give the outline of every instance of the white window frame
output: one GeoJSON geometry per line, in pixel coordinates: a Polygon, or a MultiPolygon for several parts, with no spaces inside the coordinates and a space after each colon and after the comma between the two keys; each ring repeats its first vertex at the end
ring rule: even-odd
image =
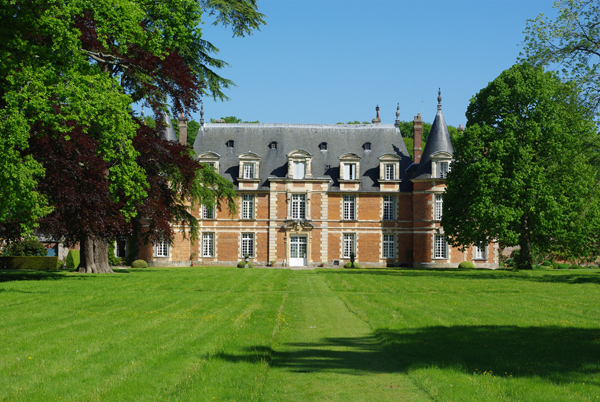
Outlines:
{"type": "Polygon", "coordinates": [[[441,194],[435,194],[435,198],[434,203],[435,207],[434,208],[434,220],[441,220],[443,215],[443,195],[441,194]]]}
{"type": "Polygon", "coordinates": [[[306,162],[304,161],[293,161],[292,164],[292,178],[296,180],[301,180],[306,178],[306,162]]]}
{"type": "Polygon", "coordinates": [[[394,220],[395,218],[395,196],[391,195],[384,195],[383,198],[383,214],[382,219],[387,221],[394,220]]]}
{"type": "Polygon", "coordinates": [[[203,258],[210,258],[215,256],[214,250],[215,250],[215,232],[203,232],[202,235],[202,248],[201,253],[203,258]]]}
{"type": "Polygon", "coordinates": [[[201,212],[201,219],[206,220],[212,220],[216,219],[215,214],[215,209],[214,207],[210,208],[205,205],[202,205],[201,212]]]}
{"type": "Polygon", "coordinates": [[[441,162],[437,162],[437,178],[441,178],[443,179],[447,178],[447,175],[450,170],[450,162],[446,161],[439,161],[441,162]]]}
{"type": "Polygon", "coordinates": [[[167,241],[163,240],[159,241],[154,243],[154,249],[155,257],[169,257],[170,251],[170,245],[167,241]]]}
{"type": "Polygon", "coordinates": [[[241,219],[254,219],[255,213],[254,208],[255,202],[255,198],[253,194],[243,194],[242,197],[242,215],[241,219]]]}
{"type": "Polygon", "coordinates": [[[484,245],[475,245],[474,244],[473,249],[474,260],[487,260],[487,247],[484,245]]]}
{"type": "Polygon", "coordinates": [[[243,165],[243,179],[254,179],[255,177],[255,163],[249,162],[244,162],[243,165]]]}
{"type": "Polygon", "coordinates": [[[383,234],[382,246],[383,258],[394,258],[395,256],[395,235],[393,234],[383,234]]]}
{"type": "Polygon", "coordinates": [[[385,165],[384,163],[384,180],[395,180],[395,164],[386,163],[385,165]]]}
{"type": "Polygon", "coordinates": [[[434,258],[437,259],[448,259],[448,244],[445,236],[436,234],[435,236],[434,245],[434,258]]]}
{"type": "Polygon", "coordinates": [[[306,219],[306,194],[292,194],[291,203],[291,219],[306,219]]]}
{"type": "Polygon", "coordinates": [[[356,220],[356,196],[354,195],[343,195],[343,220],[356,220]]]}
{"type": "Polygon", "coordinates": [[[353,252],[356,258],[356,234],[354,233],[344,233],[343,236],[343,258],[350,258],[350,254],[353,252]]]}
{"type": "Polygon", "coordinates": [[[344,180],[356,180],[357,164],[358,163],[349,162],[351,163],[344,163],[344,180]]]}
{"type": "Polygon", "coordinates": [[[241,257],[244,258],[247,253],[249,258],[255,258],[255,233],[241,233],[241,243],[240,247],[241,253],[241,257]]]}

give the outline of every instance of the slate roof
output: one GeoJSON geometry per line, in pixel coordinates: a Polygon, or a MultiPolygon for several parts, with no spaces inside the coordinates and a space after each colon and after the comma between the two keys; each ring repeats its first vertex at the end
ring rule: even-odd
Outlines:
{"type": "Polygon", "coordinates": [[[174,129],[171,124],[171,120],[167,114],[163,112],[163,119],[166,126],[164,133],[165,139],[171,141],[178,142],[178,138],[176,134],[175,133],[174,129]]]}
{"type": "Polygon", "coordinates": [[[404,171],[412,162],[399,129],[393,125],[387,124],[344,125],[290,124],[253,124],[207,123],[200,127],[193,147],[198,155],[207,152],[213,152],[219,155],[219,171],[221,175],[237,185],[239,169],[239,155],[252,152],[261,156],[259,189],[269,189],[269,177],[285,178],[287,171],[287,155],[294,150],[304,150],[312,155],[312,177],[330,179],[330,191],[339,190],[340,165],[339,156],[348,153],[354,153],[361,157],[360,164],[360,192],[379,192],[379,157],[385,154],[394,154],[400,157],[401,185],[402,191],[410,191],[411,183],[406,179],[404,171]],[[327,151],[320,150],[319,146],[323,141],[328,144],[327,151]],[[277,149],[270,149],[268,145],[273,141],[277,141],[277,149]],[[234,140],[234,148],[228,148],[226,144],[228,140],[234,140]],[[365,150],[363,145],[367,142],[371,142],[371,151],[365,150]]]}
{"type": "MultiPolygon", "coordinates": [[[[454,150],[446,123],[441,110],[441,104],[438,104],[438,110],[430,131],[426,144],[424,151],[423,149],[421,160],[416,170],[415,178],[427,178],[431,177],[432,169],[431,160],[431,156],[439,152],[445,152],[451,155],[453,155],[454,150]]],[[[438,97],[438,102],[441,102],[441,97],[438,97]]]]}

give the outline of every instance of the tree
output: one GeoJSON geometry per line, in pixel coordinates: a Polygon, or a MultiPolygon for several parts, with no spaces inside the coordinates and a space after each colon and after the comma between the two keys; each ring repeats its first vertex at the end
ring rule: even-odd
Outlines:
{"type": "Polygon", "coordinates": [[[454,143],[455,152],[444,198],[442,223],[452,245],[464,248],[471,244],[486,244],[491,240],[500,240],[508,246],[521,246],[519,269],[531,268],[531,246],[540,250],[569,252],[572,257],[590,257],[598,254],[598,225],[600,213],[598,173],[590,162],[589,142],[598,139],[592,113],[582,105],[578,92],[572,84],[562,82],[556,74],[527,64],[518,64],[504,72],[473,98],[466,112],[467,122],[466,131],[456,136],[454,143]]]}
{"type": "MultiPolygon", "coordinates": [[[[256,0],[182,0],[178,2],[141,0],[97,1],[74,0],[70,2],[13,0],[0,5],[0,16],[4,22],[0,28],[0,151],[0,226],[4,236],[15,237],[32,229],[39,222],[52,236],[68,235],[67,242],[82,242],[82,268],[87,272],[109,272],[106,256],[108,239],[133,229],[143,207],[152,203],[146,197],[159,186],[171,190],[170,197],[157,198],[167,202],[160,218],[189,219],[181,211],[182,205],[215,202],[215,197],[226,196],[226,205],[232,205],[231,184],[216,177],[193,161],[191,150],[165,144],[160,139],[161,123],[153,130],[144,128],[132,113],[131,102],[143,102],[159,116],[167,109],[167,98],[172,100],[174,114],[193,112],[203,94],[225,100],[223,90],[234,84],[214,72],[227,64],[210,56],[218,50],[201,37],[200,16],[204,10],[215,15],[217,22],[232,26],[234,35],[243,36],[264,23],[264,16],[257,12],[256,0]],[[144,161],[153,159],[154,155],[143,154],[148,147],[144,142],[150,142],[168,154],[159,162],[164,171],[151,173],[144,161]],[[185,189],[183,195],[175,194],[192,177],[206,181],[206,188],[185,189]]],[[[160,231],[157,223],[157,234],[169,239],[170,229],[160,231]]]]}
{"type": "MultiPolygon", "coordinates": [[[[221,117],[220,120],[222,120],[226,123],[259,123],[259,121],[242,121],[242,119],[235,116],[229,116],[225,117],[221,117]]],[[[210,118],[210,122],[213,123],[217,123],[217,120],[213,118],[210,118]]]]}
{"type": "Polygon", "coordinates": [[[594,0],[559,0],[554,3],[554,7],[558,12],[556,19],[552,20],[542,14],[532,20],[528,20],[525,35],[522,58],[535,65],[556,66],[566,77],[575,81],[592,107],[596,109],[600,103],[600,3],[594,0]]]}
{"type": "Polygon", "coordinates": [[[12,256],[47,256],[47,250],[41,242],[37,238],[33,237],[29,237],[18,241],[13,242],[5,246],[2,251],[1,255],[5,257],[12,256]]]}

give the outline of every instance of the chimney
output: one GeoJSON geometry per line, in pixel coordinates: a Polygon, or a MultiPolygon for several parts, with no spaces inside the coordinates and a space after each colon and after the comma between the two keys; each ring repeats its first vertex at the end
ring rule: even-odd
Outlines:
{"type": "Polygon", "coordinates": [[[420,163],[422,150],[421,139],[422,141],[422,122],[420,113],[414,117],[413,125],[414,133],[414,146],[413,150],[414,156],[414,163],[420,163]]]}
{"type": "Polygon", "coordinates": [[[178,123],[179,133],[179,140],[180,144],[185,145],[187,145],[187,127],[188,119],[183,116],[183,113],[181,113],[181,116],[178,123]]]}
{"type": "Polygon", "coordinates": [[[376,109],[377,114],[376,118],[372,119],[372,124],[377,124],[381,123],[381,120],[379,116],[379,111],[380,109],[378,105],[377,104],[376,109]]]}

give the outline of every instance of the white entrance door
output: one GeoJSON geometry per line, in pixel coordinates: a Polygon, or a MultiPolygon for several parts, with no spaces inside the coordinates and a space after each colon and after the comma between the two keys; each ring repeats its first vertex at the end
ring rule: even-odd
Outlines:
{"type": "Polygon", "coordinates": [[[307,236],[291,236],[290,241],[290,266],[307,266],[307,236]]]}

